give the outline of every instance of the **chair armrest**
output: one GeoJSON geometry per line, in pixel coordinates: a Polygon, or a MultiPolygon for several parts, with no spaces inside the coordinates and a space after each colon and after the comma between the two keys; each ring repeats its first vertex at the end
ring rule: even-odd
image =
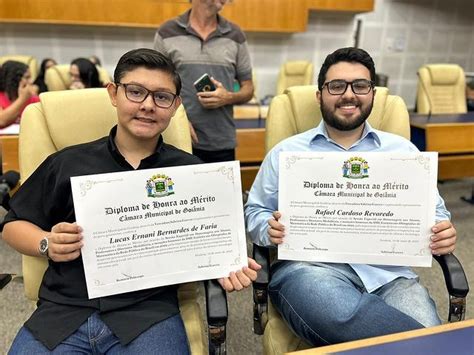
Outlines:
{"type": "Polygon", "coordinates": [[[447,255],[434,256],[435,260],[439,263],[442,269],[449,295],[448,322],[461,321],[465,319],[466,305],[466,297],[469,291],[468,283],[462,266],[458,259],[452,254],[445,254],[447,255]]]}
{"type": "Polygon", "coordinates": [[[216,280],[206,280],[204,282],[206,302],[206,307],[208,327],[209,345],[209,354],[226,354],[226,326],[228,315],[227,300],[227,296],[226,292],[216,280]]]}
{"type": "Polygon", "coordinates": [[[444,276],[447,288],[450,295],[456,297],[466,297],[469,291],[468,282],[462,266],[458,259],[452,254],[445,254],[447,255],[434,256],[435,260],[438,262],[442,269],[444,276]]]}
{"type": "Polygon", "coordinates": [[[268,300],[268,292],[267,290],[270,279],[270,252],[269,248],[263,247],[253,244],[253,257],[256,262],[261,265],[261,269],[257,273],[257,278],[253,283],[254,318],[254,333],[259,335],[263,334],[267,322],[268,300]]]}
{"type": "Polygon", "coordinates": [[[253,257],[256,262],[261,265],[261,269],[257,273],[257,279],[253,282],[254,286],[255,284],[261,284],[266,286],[269,282],[270,278],[270,248],[260,246],[256,244],[253,244],[253,257]]]}
{"type": "Polygon", "coordinates": [[[225,290],[220,285],[217,280],[206,280],[204,283],[205,288],[207,317],[209,324],[218,325],[226,325],[228,316],[227,299],[227,295],[225,290]]]}
{"type": "Polygon", "coordinates": [[[0,290],[4,288],[12,279],[12,274],[0,274],[0,290]]]}

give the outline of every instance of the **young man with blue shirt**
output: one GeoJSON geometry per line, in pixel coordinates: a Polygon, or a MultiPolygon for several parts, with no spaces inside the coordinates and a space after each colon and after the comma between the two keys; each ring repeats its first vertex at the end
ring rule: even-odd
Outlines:
{"type": "MultiPolygon", "coordinates": [[[[409,268],[393,266],[289,261],[278,261],[272,268],[272,277],[269,287],[269,294],[272,302],[294,332],[314,346],[331,344],[437,325],[440,321],[435,305],[425,288],[419,284],[417,275],[409,268]]],[[[329,152],[340,151],[365,152],[369,151],[380,152],[387,151],[410,152],[419,151],[412,143],[402,137],[373,129],[366,121],[372,110],[375,93],[375,69],[373,61],[369,54],[363,50],[355,48],[341,48],[327,57],[320,70],[316,98],[320,104],[323,120],[317,127],[282,141],[270,151],[263,162],[250,193],[245,212],[248,230],[254,242],[262,246],[275,246],[282,243],[285,237],[285,226],[279,222],[282,213],[278,212],[278,165],[279,153],[283,151],[308,151],[329,152]]],[[[436,223],[433,227],[430,247],[433,254],[447,254],[455,249],[456,231],[450,221],[450,213],[446,210],[443,199],[438,195],[436,210],[436,223]]]]}

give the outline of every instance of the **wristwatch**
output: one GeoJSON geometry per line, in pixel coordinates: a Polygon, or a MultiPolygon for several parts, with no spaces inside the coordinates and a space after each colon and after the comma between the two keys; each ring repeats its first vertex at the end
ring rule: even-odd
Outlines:
{"type": "Polygon", "coordinates": [[[39,252],[40,254],[49,258],[48,253],[49,243],[48,236],[46,236],[42,239],[41,240],[39,244],[39,252]]]}

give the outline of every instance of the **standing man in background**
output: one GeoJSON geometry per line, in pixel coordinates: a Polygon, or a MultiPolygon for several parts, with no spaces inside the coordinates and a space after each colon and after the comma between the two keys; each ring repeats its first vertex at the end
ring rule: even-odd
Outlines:
{"type": "Polygon", "coordinates": [[[190,10],[176,18],[168,21],[158,28],[154,41],[154,48],[159,51],[167,53],[175,65],[183,81],[182,99],[190,124],[191,135],[193,142],[193,153],[205,162],[215,162],[235,160],[236,133],[233,117],[233,105],[248,102],[253,96],[252,70],[246,39],[244,34],[239,27],[218,14],[228,0],[194,0],[190,10]],[[193,84],[198,79],[205,73],[209,74],[216,90],[203,92],[197,92],[193,84]],[[233,87],[236,79],[240,86],[239,91],[234,92],[233,87]]]}

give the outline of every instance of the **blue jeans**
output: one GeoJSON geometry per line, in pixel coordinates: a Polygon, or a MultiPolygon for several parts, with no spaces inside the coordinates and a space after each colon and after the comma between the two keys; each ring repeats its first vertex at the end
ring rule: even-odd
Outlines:
{"type": "Polygon", "coordinates": [[[348,264],[314,264],[303,262],[281,262],[274,269],[269,287],[269,295],[272,302],[294,333],[314,346],[327,345],[426,327],[440,324],[435,305],[425,288],[415,279],[398,278],[371,293],[367,292],[362,282],[353,269],[348,264]]]}
{"type": "Polygon", "coordinates": [[[108,354],[189,354],[189,349],[187,339],[183,322],[179,314],[164,320],[154,325],[141,334],[131,342],[125,346],[120,345],[119,340],[99,317],[98,313],[94,313],[82,324],[80,328],[50,352],[40,341],[36,340],[28,329],[22,327],[14,340],[9,352],[9,354],[108,354]]]}

